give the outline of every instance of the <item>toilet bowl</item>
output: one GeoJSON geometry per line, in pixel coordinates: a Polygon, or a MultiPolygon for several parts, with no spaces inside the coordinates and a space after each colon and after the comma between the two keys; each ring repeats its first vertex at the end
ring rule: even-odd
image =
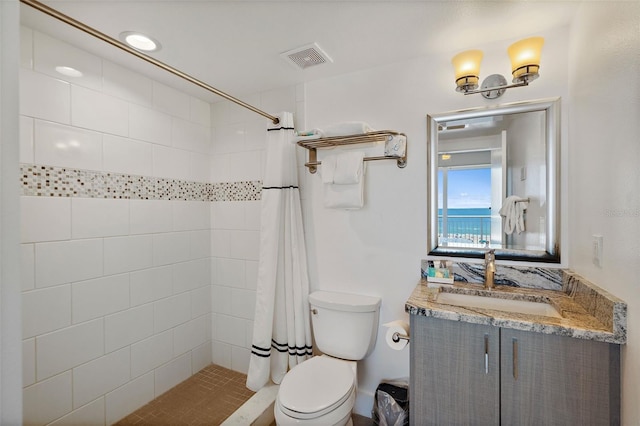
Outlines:
{"type": "Polygon", "coordinates": [[[309,299],[316,348],[324,355],[312,357],[293,368],[283,377],[273,409],[277,425],[337,426],[352,425],[351,415],[355,403],[357,391],[357,361],[365,358],[375,346],[380,302],[379,297],[332,292],[319,291],[310,294],[309,299]]]}
{"type": "Polygon", "coordinates": [[[350,424],[352,410],[355,403],[357,387],[356,382],[356,362],[342,360],[323,355],[314,357],[298,365],[286,374],[280,386],[274,409],[275,418],[278,425],[332,425],[341,426],[350,424]]]}

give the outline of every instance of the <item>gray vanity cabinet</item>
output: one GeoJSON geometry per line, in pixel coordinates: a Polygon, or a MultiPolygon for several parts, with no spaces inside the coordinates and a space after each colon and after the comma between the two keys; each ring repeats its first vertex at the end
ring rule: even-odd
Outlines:
{"type": "Polygon", "coordinates": [[[412,425],[498,425],[500,412],[499,371],[499,328],[453,321],[434,319],[429,317],[412,315],[410,323],[411,328],[410,359],[410,420],[412,425]]]}
{"type": "Polygon", "coordinates": [[[614,425],[620,423],[619,346],[600,342],[439,319],[411,314],[410,375],[411,425],[614,425]]]}
{"type": "Polygon", "coordinates": [[[506,329],[501,329],[501,423],[507,425],[620,425],[620,354],[619,345],[560,336],[506,329]]]}

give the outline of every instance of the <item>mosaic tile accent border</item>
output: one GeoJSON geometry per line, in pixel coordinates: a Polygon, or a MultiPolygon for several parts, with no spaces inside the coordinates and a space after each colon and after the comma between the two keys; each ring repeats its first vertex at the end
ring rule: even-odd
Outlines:
{"type": "Polygon", "coordinates": [[[29,196],[125,199],[204,201],[260,201],[262,185],[262,181],[247,181],[216,183],[210,183],[164,178],[74,169],[53,166],[29,164],[20,164],[20,181],[21,195],[29,196]]]}

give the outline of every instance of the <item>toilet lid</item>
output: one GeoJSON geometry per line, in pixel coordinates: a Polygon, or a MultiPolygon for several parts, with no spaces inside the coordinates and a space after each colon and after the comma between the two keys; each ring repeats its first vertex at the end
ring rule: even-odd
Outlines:
{"type": "Polygon", "coordinates": [[[279,388],[278,397],[280,405],[288,415],[297,418],[311,418],[323,415],[340,405],[349,397],[354,387],[354,374],[349,363],[323,356],[316,356],[298,365],[286,374],[279,388]]]}

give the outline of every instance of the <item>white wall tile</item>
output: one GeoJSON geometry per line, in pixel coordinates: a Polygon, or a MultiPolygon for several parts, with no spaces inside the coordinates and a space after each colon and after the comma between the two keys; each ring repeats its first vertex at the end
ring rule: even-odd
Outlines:
{"type": "Polygon", "coordinates": [[[254,314],[256,299],[256,292],[252,290],[238,289],[233,288],[232,291],[232,309],[233,315],[239,317],[247,319],[254,319],[254,314]]]}
{"type": "Polygon", "coordinates": [[[245,261],[245,289],[257,290],[258,273],[258,269],[259,265],[258,261],[245,261]]]}
{"type": "Polygon", "coordinates": [[[211,232],[212,244],[211,255],[214,257],[230,257],[231,235],[231,231],[213,229],[211,232]]]}
{"type": "Polygon", "coordinates": [[[204,258],[192,261],[178,263],[173,265],[173,293],[177,294],[205,286],[209,286],[211,283],[211,271],[209,259],[204,258]]]}
{"type": "Polygon", "coordinates": [[[209,203],[201,201],[188,201],[176,200],[172,202],[173,216],[173,231],[184,231],[209,229],[210,225],[210,216],[209,203]]]}
{"type": "Polygon", "coordinates": [[[125,348],[111,353],[73,369],[73,407],[77,408],[127,383],[130,378],[130,347],[125,348]]]}
{"type": "Polygon", "coordinates": [[[34,144],[35,152],[35,164],[42,164],[91,170],[102,170],[102,136],[98,133],[74,127],[36,119],[34,144]]]}
{"type": "Polygon", "coordinates": [[[187,352],[203,344],[211,339],[211,318],[207,315],[203,315],[203,316],[176,327],[173,329],[174,335],[174,355],[179,355],[187,352]]]}
{"type": "Polygon", "coordinates": [[[253,335],[255,323],[255,321],[251,320],[247,320],[245,321],[246,331],[246,335],[245,348],[250,349],[252,348],[253,340],[253,335]]]}
{"type": "Polygon", "coordinates": [[[70,124],[71,120],[71,92],[70,85],[66,82],[25,69],[21,69],[20,74],[20,114],[27,116],[48,120],[60,123],[70,124]]]}
{"type": "Polygon", "coordinates": [[[152,145],[149,143],[141,142],[131,139],[105,134],[103,137],[103,170],[105,171],[146,176],[152,175],[153,166],[152,163],[152,145]]]}
{"type": "Polygon", "coordinates": [[[127,309],[129,306],[129,274],[120,274],[72,284],[72,303],[73,322],[78,323],[97,318],[127,309]]]}
{"type": "Polygon", "coordinates": [[[159,396],[178,384],[187,379],[191,376],[191,354],[185,354],[160,367],[155,370],[155,395],[159,396]]]}
{"type": "Polygon", "coordinates": [[[96,426],[105,425],[105,402],[104,398],[100,398],[75,410],[63,417],[50,424],[50,426],[68,426],[75,425],[79,426],[86,425],[91,425],[96,426]]]}
{"type": "Polygon", "coordinates": [[[208,155],[200,153],[190,153],[190,173],[188,177],[188,180],[199,182],[211,182],[211,157],[208,155]]]}
{"type": "Polygon", "coordinates": [[[129,127],[128,110],[128,103],[112,96],[106,95],[102,93],[76,86],[72,86],[71,95],[72,125],[96,131],[123,136],[128,136],[129,127]]]}
{"type": "Polygon", "coordinates": [[[163,333],[155,335],[149,338],[134,344],[131,347],[131,377],[137,377],[156,368],[172,359],[173,353],[173,332],[170,330],[163,333]]]}
{"type": "Polygon", "coordinates": [[[88,240],[80,240],[59,242],[39,243],[35,245],[35,277],[36,287],[44,287],[76,281],[89,279],[101,276],[103,271],[103,243],[101,239],[92,239],[88,240]]]}
{"type": "Polygon", "coordinates": [[[132,236],[107,238],[104,239],[104,268],[105,274],[114,274],[138,270],[153,267],[153,237],[150,235],[136,235],[132,236]]]}
{"type": "Polygon", "coordinates": [[[266,111],[287,111],[294,112],[296,103],[296,87],[292,85],[282,88],[266,91],[260,93],[261,107],[266,111]]]}
{"type": "Polygon", "coordinates": [[[211,231],[208,229],[204,230],[200,230],[194,231],[189,232],[190,250],[190,259],[211,258],[211,231]]]}
{"type": "Polygon", "coordinates": [[[212,285],[212,312],[220,314],[232,315],[231,305],[232,301],[232,288],[218,285],[212,285]]]}
{"type": "Polygon", "coordinates": [[[191,319],[191,298],[190,293],[184,293],[154,302],[154,332],[159,333],[186,322],[191,319]]]}
{"type": "Polygon", "coordinates": [[[166,200],[130,200],[130,207],[131,212],[130,223],[131,234],[139,234],[169,232],[173,229],[173,210],[172,201],[166,200]]]}
{"type": "Polygon", "coordinates": [[[212,208],[213,228],[218,229],[244,229],[245,221],[245,207],[246,203],[234,201],[216,201],[212,203],[212,208]]]}
{"type": "Polygon", "coordinates": [[[19,120],[20,142],[20,148],[19,161],[22,163],[34,163],[34,119],[29,117],[20,116],[19,120]]]}
{"type": "Polygon", "coordinates": [[[152,106],[153,92],[153,85],[151,79],[128,69],[115,64],[109,61],[103,60],[104,92],[133,103],[148,106],[152,106]]]}
{"type": "Polygon", "coordinates": [[[199,124],[173,117],[172,122],[172,129],[171,133],[172,139],[172,146],[182,149],[207,154],[209,154],[211,150],[210,133],[210,128],[199,124]]]}
{"type": "Polygon", "coordinates": [[[110,352],[132,344],[149,337],[153,334],[153,305],[147,304],[105,317],[105,352],[110,352]]]}
{"type": "Polygon", "coordinates": [[[229,164],[227,160],[228,154],[220,154],[216,155],[211,155],[211,182],[229,182],[228,176],[229,172],[229,164]]]}
{"type": "Polygon", "coordinates": [[[33,32],[31,29],[21,26],[20,29],[20,66],[24,68],[31,69],[33,66],[33,32]]]}
{"type": "Polygon", "coordinates": [[[250,350],[248,349],[235,346],[231,346],[231,369],[242,373],[247,374],[249,366],[250,356],[250,350]]]}
{"type": "Polygon", "coordinates": [[[163,145],[171,146],[171,116],[162,112],[136,105],[130,105],[129,110],[129,136],[132,138],[163,145]]]}
{"type": "Polygon", "coordinates": [[[77,85],[84,86],[96,90],[102,90],[102,61],[99,57],[44,34],[34,30],[34,70],[71,83],[77,85]],[[76,77],[67,76],[56,71],[57,66],[63,66],[70,67],[82,73],[82,76],[76,77]]]}
{"type": "Polygon", "coordinates": [[[109,393],[105,397],[106,424],[111,425],[150,401],[154,398],[154,374],[150,373],[136,379],[109,393]]]}
{"type": "Polygon", "coordinates": [[[217,260],[217,267],[216,276],[214,279],[214,285],[240,288],[244,288],[245,278],[245,261],[238,259],[228,259],[222,258],[217,260]]]}
{"type": "Polygon", "coordinates": [[[215,335],[216,339],[232,345],[244,347],[246,340],[246,324],[244,319],[218,314],[216,316],[216,320],[213,325],[215,328],[215,335]]]}
{"type": "MultiPolygon", "coordinates": [[[[256,114],[244,108],[229,101],[221,101],[223,102],[218,102],[212,105],[213,111],[212,116],[214,120],[212,124],[217,126],[222,123],[234,123],[254,120],[256,114]]],[[[260,98],[260,94],[255,94],[248,96],[244,96],[242,100],[252,105],[260,106],[261,99],[260,98]]]]}
{"type": "Polygon", "coordinates": [[[233,124],[225,124],[216,126],[212,131],[215,135],[215,141],[211,147],[212,153],[223,154],[242,152],[246,151],[245,140],[245,130],[244,123],[237,123],[233,124]]]}
{"type": "Polygon", "coordinates": [[[248,230],[260,230],[261,212],[261,201],[246,201],[243,202],[245,209],[245,223],[243,229],[248,230]]]}
{"type": "Polygon", "coordinates": [[[190,117],[190,97],[187,95],[175,89],[155,81],[154,80],[153,85],[154,107],[173,116],[182,118],[188,120],[190,117]]]}
{"type": "Polygon", "coordinates": [[[211,109],[209,103],[199,99],[192,96],[190,99],[190,121],[194,122],[207,127],[211,127],[211,109]]]}
{"type": "Polygon", "coordinates": [[[104,323],[102,319],[98,319],[59,330],[36,338],[37,376],[37,380],[42,380],[103,355],[104,351],[104,323]]]}
{"type": "Polygon", "coordinates": [[[250,151],[257,150],[265,150],[267,141],[267,125],[271,123],[262,119],[250,122],[244,124],[245,149],[250,151]]]}
{"type": "Polygon", "coordinates": [[[72,238],[76,239],[126,235],[129,233],[129,200],[122,200],[91,198],[85,198],[73,197],[71,203],[72,214],[71,217],[72,238]]]}
{"type": "Polygon", "coordinates": [[[31,337],[53,331],[71,325],[71,290],[70,285],[64,285],[51,288],[40,289],[22,293],[22,320],[23,338],[31,337]]]}
{"type": "Polygon", "coordinates": [[[35,288],[35,253],[34,244],[21,244],[21,275],[22,291],[29,290],[35,288]]]}
{"type": "Polygon", "coordinates": [[[230,257],[235,258],[251,260],[259,260],[259,250],[260,240],[259,231],[232,231],[230,242],[230,257]]]}
{"type": "Polygon", "coordinates": [[[212,363],[212,357],[211,342],[210,340],[196,348],[191,352],[192,364],[192,375],[198,372],[212,363]]]}
{"type": "Polygon", "coordinates": [[[35,343],[35,339],[32,338],[23,340],[22,347],[22,370],[23,372],[22,377],[23,381],[22,386],[24,387],[32,385],[36,380],[36,366],[35,343]]]}
{"type": "Polygon", "coordinates": [[[191,291],[192,305],[192,318],[196,318],[203,315],[207,314],[211,312],[211,296],[212,286],[207,286],[191,291]]]}
{"type": "Polygon", "coordinates": [[[230,369],[231,369],[231,345],[218,341],[212,341],[212,362],[217,365],[230,369]]]}
{"type": "Polygon", "coordinates": [[[173,275],[172,266],[166,266],[164,267],[154,268],[133,272],[130,275],[131,301],[131,306],[136,306],[171,296],[173,293],[173,275]]]}
{"type": "Polygon", "coordinates": [[[227,181],[241,181],[262,180],[264,167],[263,161],[263,151],[248,151],[244,152],[227,154],[226,161],[228,162],[227,169],[227,181]]]}
{"type": "Polygon", "coordinates": [[[23,392],[23,424],[30,425],[44,425],[70,412],[72,408],[72,382],[71,372],[69,371],[62,374],[40,382],[25,388],[23,392]]]}
{"type": "Polygon", "coordinates": [[[153,260],[154,266],[161,266],[186,261],[189,259],[189,232],[175,232],[173,233],[157,234],[153,235],[153,260]]]}
{"type": "Polygon", "coordinates": [[[190,153],[184,150],[164,147],[160,146],[153,146],[153,176],[160,177],[187,180],[190,174],[189,168],[190,162],[190,153]]]}
{"type": "Polygon", "coordinates": [[[70,239],[71,235],[70,212],[71,214],[71,200],[67,198],[41,197],[30,196],[20,196],[21,218],[21,239],[23,243],[47,241],[66,240],[70,239]]]}

